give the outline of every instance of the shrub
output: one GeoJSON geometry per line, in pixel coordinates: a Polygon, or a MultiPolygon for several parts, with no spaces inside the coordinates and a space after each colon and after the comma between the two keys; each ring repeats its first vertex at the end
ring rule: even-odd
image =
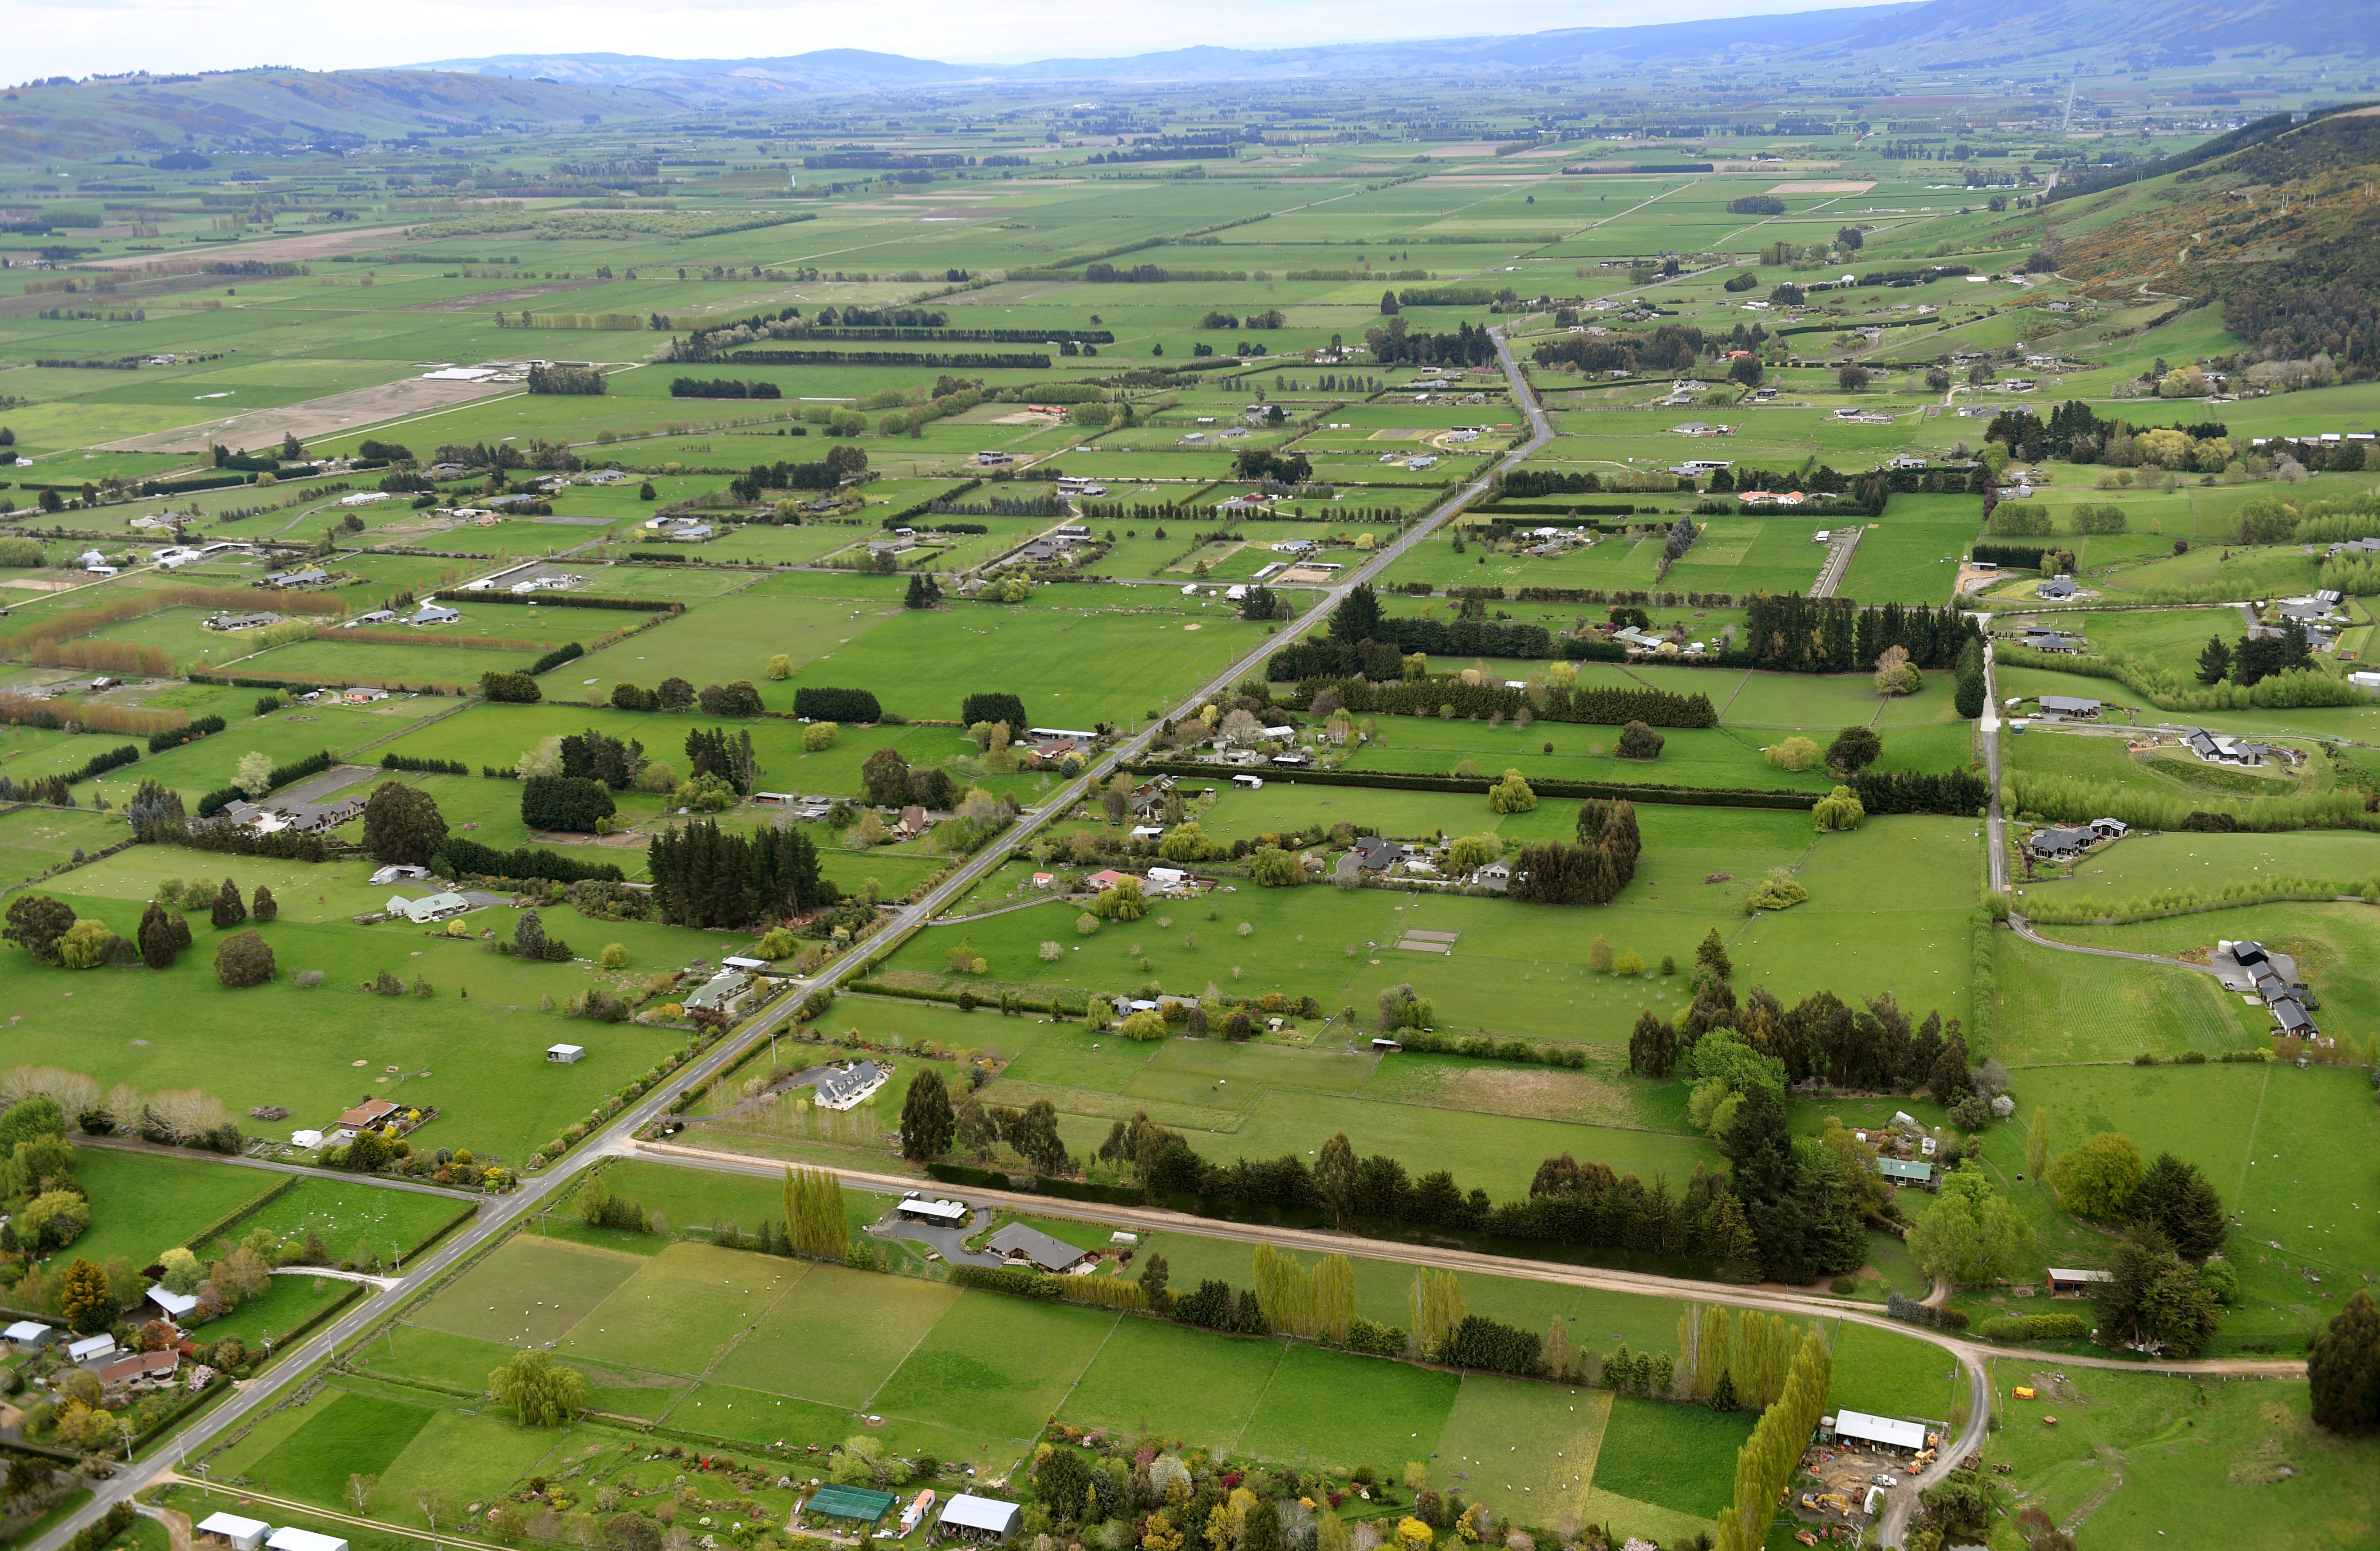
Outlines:
{"type": "Polygon", "coordinates": [[[802,743],[806,751],[814,752],[825,750],[832,745],[839,731],[839,725],[832,721],[817,721],[804,729],[802,743]]]}
{"type": "Polygon", "coordinates": [[[249,927],[225,939],[218,950],[215,962],[219,981],[226,987],[242,988],[270,982],[274,976],[275,965],[272,950],[254,927],[249,927]]]}

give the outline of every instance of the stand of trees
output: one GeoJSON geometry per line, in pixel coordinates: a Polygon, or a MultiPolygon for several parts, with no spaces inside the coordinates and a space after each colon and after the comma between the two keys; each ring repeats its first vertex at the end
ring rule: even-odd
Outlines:
{"type": "Polygon", "coordinates": [[[1762,593],[1747,599],[1745,639],[1755,667],[1779,671],[1828,673],[1867,670],[1887,649],[1898,645],[1907,651],[1911,664],[1923,669],[1953,668],[1968,639],[1980,639],[1974,621],[1950,607],[1937,609],[1894,603],[1864,608],[1852,600],[1762,593]]]}
{"type": "Polygon", "coordinates": [[[1589,799],[1581,807],[1576,827],[1576,843],[1523,844],[1515,857],[1509,892],[1514,900],[1548,904],[1609,904],[1633,878],[1642,846],[1633,804],[1623,800],[1589,799]]]}
{"type": "Polygon", "coordinates": [[[808,837],[797,830],[763,829],[747,837],[724,830],[708,818],[671,829],[650,842],[647,863],[661,919],[671,924],[732,929],[796,915],[840,899],[840,891],[821,875],[818,855],[808,837]]]}

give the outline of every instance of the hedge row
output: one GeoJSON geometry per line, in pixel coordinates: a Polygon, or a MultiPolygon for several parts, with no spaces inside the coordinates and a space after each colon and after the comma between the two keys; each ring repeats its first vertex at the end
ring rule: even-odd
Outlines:
{"type": "MultiPolygon", "coordinates": [[[[1764,790],[1627,784],[1531,777],[1529,785],[1539,797],[1618,799],[1659,805],[1811,810],[1821,798],[1817,794],[1764,790]]],[[[1268,769],[1263,778],[1269,782],[1481,795],[1492,782],[1484,777],[1466,781],[1450,776],[1377,771],[1268,769]]],[[[1131,766],[1135,775],[1161,774],[1217,780],[1232,772],[1222,767],[1187,762],[1154,761],[1131,766]]]]}
{"type": "Polygon", "coordinates": [[[443,589],[432,594],[437,600],[488,604],[498,604],[555,608],[611,609],[651,612],[683,612],[686,607],[682,601],[549,592],[520,594],[443,589]]]}

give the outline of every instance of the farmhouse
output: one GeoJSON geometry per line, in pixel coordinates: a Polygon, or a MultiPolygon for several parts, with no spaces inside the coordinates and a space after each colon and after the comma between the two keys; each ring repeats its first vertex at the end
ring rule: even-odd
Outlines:
{"type": "Polygon", "coordinates": [[[1002,1227],[987,1241],[986,1249],[1014,1264],[1024,1263],[1049,1274],[1069,1274],[1093,1258],[1092,1254],[1020,1222],[1012,1222],[1002,1227]]]}
{"type": "Polygon", "coordinates": [[[442,891],[418,899],[392,896],[384,905],[384,914],[393,916],[402,916],[417,925],[432,923],[464,914],[472,908],[471,902],[459,893],[442,891]]]}
{"type": "Polygon", "coordinates": [[[964,1493],[953,1496],[945,1506],[937,1525],[941,1531],[981,1544],[996,1545],[1007,1545],[1021,1522],[1021,1507],[1013,1503],[964,1493]]]}
{"type": "Polygon", "coordinates": [[[1878,1169],[1888,1180],[1902,1183],[1909,1183],[1930,1188],[1933,1182],[1934,1166],[1929,1162],[1919,1160],[1905,1160],[1881,1157],[1877,1161],[1878,1169]]]}
{"type": "Polygon", "coordinates": [[[2046,858],[2065,858],[2079,854],[2100,838],[2088,827],[2070,826],[2044,828],[2033,831],[2029,843],[2034,854],[2046,858]]]}
{"type": "Polygon", "coordinates": [[[688,1012],[708,1012],[729,1017],[738,1016],[750,998],[753,978],[740,972],[722,969],[695,992],[685,999],[683,1005],[688,1012]]]}
{"type": "Polygon", "coordinates": [[[891,1070],[870,1060],[861,1060],[846,1068],[831,1070],[820,1075],[813,1085],[819,1108],[847,1112],[879,1091],[889,1080],[891,1070]]]}
{"type": "Polygon", "coordinates": [[[2102,1270],[2049,1267],[2046,1273],[2052,1296],[2087,1297],[2093,1285],[2112,1279],[2109,1273],[2102,1270]]]}
{"type": "Polygon", "coordinates": [[[2061,696],[2045,695],[2039,698],[2039,707],[2045,716],[2084,719],[2096,717],[2105,707],[2101,700],[2061,696]]]}
{"type": "Polygon", "coordinates": [[[459,620],[461,616],[458,611],[447,606],[434,603],[423,603],[414,616],[405,623],[415,626],[450,623],[459,620]]]}
{"type": "Polygon", "coordinates": [[[2044,600],[2070,600],[2078,595],[2079,589],[2071,579],[2064,577],[2056,577],[2040,582],[2035,588],[2036,596],[2044,600]]]}
{"type": "Polygon", "coordinates": [[[202,622],[204,627],[218,631],[232,631],[267,627],[283,622],[285,617],[267,611],[237,614],[225,612],[211,616],[202,622]]]}
{"type": "Polygon", "coordinates": [[[2255,767],[2264,765],[2277,751],[2271,745],[2210,732],[2203,728],[2197,728],[2185,734],[2184,743],[2203,762],[2237,767],[2255,767]]]}
{"type": "Polygon", "coordinates": [[[111,1395],[126,1395],[136,1389],[153,1389],[171,1381],[179,1365],[180,1352],[171,1348],[161,1351],[128,1354],[97,1365],[91,1370],[100,1381],[103,1391],[111,1395]]]}
{"type": "Polygon", "coordinates": [[[381,1128],[400,1112],[397,1106],[387,1100],[370,1097],[356,1107],[342,1113],[337,1123],[336,1137],[342,1141],[351,1141],[361,1130],[381,1128]]]}

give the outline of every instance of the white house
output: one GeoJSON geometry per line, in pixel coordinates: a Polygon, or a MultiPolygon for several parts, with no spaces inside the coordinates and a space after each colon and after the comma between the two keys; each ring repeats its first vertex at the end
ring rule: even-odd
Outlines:
{"type": "Polygon", "coordinates": [[[384,906],[384,913],[391,915],[401,915],[417,924],[428,924],[463,914],[472,908],[470,902],[458,893],[443,891],[419,899],[408,900],[401,896],[392,896],[384,906]]]}

